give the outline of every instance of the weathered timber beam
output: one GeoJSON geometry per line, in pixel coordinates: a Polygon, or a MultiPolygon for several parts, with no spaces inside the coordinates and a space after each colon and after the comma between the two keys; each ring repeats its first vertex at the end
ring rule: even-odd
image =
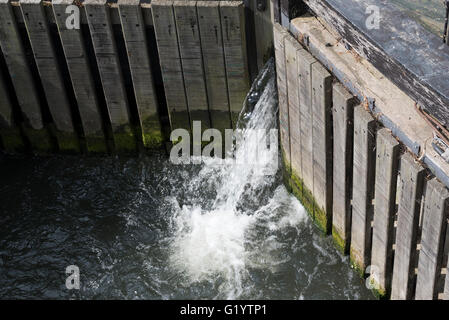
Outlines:
{"type": "Polygon", "coordinates": [[[363,58],[346,48],[342,42],[325,22],[320,22],[316,17],[302,17],[291,20],[290,30],[295,36],[325,67],[329,69],[340,82],[363,103],[384,126],[391,130],[393,135],[406,145],[414,155],[422,160],[439,180],[449,187],[449,164],[443,160],[432,147],[433,129],[419,114],[415,106],[415,101],[371,64],[363,58]]]}
{"type": "Polygon", "coordinates": [[[343,39],[359,54],[364,57],[407,94],[417,102],[419,106],[435,117],[445,126],[449,128],[449,48],[444,45],[441,38],[427,31],[419,24],[407,16],[391,3],[379,0],[368,0],[364,1],[350,0],[303,0],[313,12],[336,30],[343,39]],[[367,20],[371,13],[367,13],[367,7],[374,5],[380,9],[380,22],[378,28],[370,29],[371,27],[367,20]]]}

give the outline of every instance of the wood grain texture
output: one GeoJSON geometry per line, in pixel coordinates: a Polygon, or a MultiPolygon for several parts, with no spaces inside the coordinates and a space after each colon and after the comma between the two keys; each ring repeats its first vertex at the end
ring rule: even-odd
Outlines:
{"type": "Polygon", "coordinates": [[[39,130],[44,127],[39,105],[40,105],[37,91],[35,87],[30,68],[28,64],[24,47],[21,40],[18,26],[9,0],[0,0],[0,30],[4,31],[0,33],[0,45],[15,89],[20,107],[25,117],[25,125],[33,129],[39,130]]]}
{"type": "Polygon", "coordinates": [[[253,4],[254,10],[255,37],[257,56],[257,66],[260,71],[264,65],[273,54],[273,30],[271,20],[271,10],[269,0],[267,0],[266,8],[264,11],[260,11],[257,7],[258,0],[250,0],[253,4]]]}
{"type": "Polygon", "coordinates": [[[332,174],[333,167],[332,122],[332,85],[333,77],[318,61],[312,65],[312,105],[313,117],[312,126],[313,154],[313,195],[315,203],[314,212],[314,219],[325,234],[331,233],[332,221],[333,187],[332,174]]]}
{"type": "Polygon", "coordinates": [[[244,4],[240,1],[220,1],[220,6],[222,33],[223,39],[225,58],[229,97],[231,116],[234,128],[236,127],[237,119],[242,109],[244,100],[250,87],[250,82],[248,68],[245,25],[244,4]]]}
{"type": "Polygon", "coordinates": [[[74,125],[70,104],[67,92],[65,87],[61,69],[56,56],[55,45],[52,41],[47,18],[42,0],[20,0],[20,6],[26,27],[28,36],[33,50],[34,57],[40,77],[49,109],[56,129],[56,136],[60,151],[66,151],[79,152],[80,148],[74,125]]]}
{"type": "Polygon", "coordinates": [[[436,299],[438,295],[437,288],[437,283],[439,279],[441,271],[444,247],[444,242],[447,226],[447,220],[449,212],[449,191],[435,178],[427,182],[425,193],[422,223],[421,248],[419,255],[418,268],[415,297],[416,300],[427,300],[436,299]]]}
{"type": "Polygon", "coordinates": [[[157,148],[161,146],[163,141],[161,125],[159,118],[158,106],[148,50],[149,50],[144,22],[139,0],[119,0],[118,3],[120,19],[124,37],[131,74],[139,119],[142,130],[143,138],[143,142],[146,148],[157,148]]]}
{"type": "Polygon", "coordinates": [[[201,42],[198,23],[196,5],[196,1],[175,1],[173,3],[181,61],[188,106],[190,114],[191,122],[196,121],[201,121],[202,130],[206,129],[210,127],[210,121],[208,101],[206,90],[205,75],[204,76],[202,53],[201,42]]]}
{"type": "Polygon", "coordinates": [[[298,51],[303,50],[297,41],[290,35],[285,36],[285,61],[286,67],[285,67],[287,86],[288,88],[287,93],[288,113],[291,160],[291,170],[294,181],[299,192],[301,192],[302,187],[300,181],[296,181],[302,178],[301,151],[301,141],[300,136],[301,132],[300,127],[299,90],[300,86],[299,83],[300,81],[298,69],[298,51]]]}
{"type": "Polygon", "coordinates": [[[376,266],[375,270],[371,272],[372,277],[379,295],[386,296],[391,292],[391,277],[393,269],[392,261],[393,257],[393,245],[394,241],[393,237],[396,200],[397,181],[400,145],[388,129],[384,128],[379,130],[377,134],[376,159],[375,194],[372,248],[371,265],[376,266]]]}
{"type": "Polygon", "coordinates": [[[285,50],[284,43],[285,39],[288,35],[288,31],[277,23],[275,23],[273,28],[275,49],[276,67],[277,82],[279,106],[279,114],[280,136],[281,146],[284,159],[286,163],[286,169],[289,174],[291,171],[291,159],[290,140],[289,117],[288,101],[287,82],[286,73],[285,50]]]}
{"type": "Polygon", "coordinates": [[[415,265],[417,257],[417,252],[416,248],[419,225],[419,218],[421,206],[421,200],[423,193],[425,169],[413,159],[409,153],[402,155],[400,169],[400,191],[398,213],[398,218],[396,232],[396,240],[392,283],[391,300],[411,300],[414,287],[414,281],[416,281],[415,272],[415,265]]]}
{"type": "Polygon", "coordinates": [[[204,72],[211,119],[211,126],[216,129],[222,132],[226,129],[232,128],[229,105],[228,92],[224,55],[222,32],[220,17],[220,9],[218,1],[197,1],[197,8],[202,47],[202,54],[204,66],[204,72]]]}
{"type": "Polygon", "coordinates": [[[112,125],[114,143],[116,150],[124,152],[133,151],[137,147],[133,131],[130,124],[130,115],[129,104],[125,89],[125,86],[112,28],[112,24],[109,9],[106,0],[87,0],[83,3],[86,14],[101,80],[106,101],[110,120],[112,125]]]}
{"type": "Polygon", "coordinates": [[[356,104],[356,100],[341,83],[336,83],[333,87],[333,155],[334,153],[333,165],[333,236],[336,243],[340,250],[344,252],[348,252],[350,243],[351,206],[350,205],[352,185],[353,141],[353,109],[356,104]]]}
{"type": "Polygon", "coordinates": [[[68,29],[66,25],[66,21],[69,15],[66,12],[67,7],[75,4],[74,0],[61,0],[52,4],[55,19],[58,29],[74,92],[79,110],[88,151],[97,152],[107,152],[107,148],[104,133],[103,122],[93,79],[91,71],[89,67],[89,63],[83,37],[81,30],[76,28],[68,29]]]}
{"type": "Polygon", "coordinates": [[[335,77],[349,89],[361,101],[365,103],[378,121],[391,130],[393,134],[427,165],[433,174],[449,188],[449,164],[443,160],[432,147],[433,130],[419,113],[414,100],[405,93],[364,58],[347,49],[342,38],[334,33],[333,29],[321,19],[313,17],[301,17],[293,20],[291,24],[291,31],[304,46],[324,65],[333,73],[335,77]]]}
{"type": "Polygon", "coordinates": [[[352,197],[352,211],[351,240],[350,251],[351,261],[356,267],[362,276],[370,263],[371,253],[371,246],[373,210],[372,202],[374,195],[374,187],[376,155],[376,121],[369,112],[365,110],[363,106],[358,106],[354,108],[354,132],[353,167],[353,178],[352,197]]]}
{"type": "Polygon", "coordinates": [[[9,75],[4,62],[3,54],[0,49],[0,121],[0,145],[6,153],[14,153],[24,151],[24,143],[22,140],[20,129],[16,124],[13,113],[13,103],[10,94],[14,94],[14,92],[8,92],[9,90],[7,83],[9,75]]]}
{"type": "Polygon", "coordinates": [[[301,145],[301,162],[302,168],[303,192],[303,204],[310,214],[313,215],[313,168],[313,121],[312,98],[312,65],[317,61],[311,54],[304,50],[305,51],[298,51],[298,63],[300,82],[299,90],[300,94],[299,98],[300,106],[300,123],[301,145]]]}
{"type": "Polygon", "coordinates": [[[180,56],[173,7],[173,1],[160,0],[156,0],[151,3],[152,9],[152,13],[162,75],[164,86],[167,105],[170,120],[171,130],[181,128],[191,130],[183,74],[180,56]]]}
{"type": "Polygon", "coordinates": [[[319,16],[335,29],[345,41],[359,54],[364,57],[407,94],[415,100],[423,108],[438,119],[448,128],[449,124],[449,48],[441,44],[441,38],[427,31],[418,23],[403,13],[391,3],[380,0],[369,0],[365,1],[349,0],[345,1],[335,0],[305,0],[304,2],[319,16]],[[365,11],[371,4],[381,8],[381,22],[378,29],[368,29],[366,21],[369,15],[365,11]]]}

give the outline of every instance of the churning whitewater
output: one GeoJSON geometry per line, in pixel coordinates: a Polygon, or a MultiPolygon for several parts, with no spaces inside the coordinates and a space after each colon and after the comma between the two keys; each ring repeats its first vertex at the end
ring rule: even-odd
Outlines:
{"type": "Polygon", "coordinates": [[[373,297],[356,274],[349,268],[347,258],[339,255],[329,238],[320,236],[301,205],[283,186],[278,147],[277,126],[277,102],[274,66],[271,60],[255,82],[249,93],[239,121],[240,132],[233,155],[222,161],[206,157],[201,164],[174,164],[162,153],[137,158],[115,157],[0,157],[0,196],[9,201],[0,201],[0,297],[15,299],[323,299],[368,299],[373,297]],[[80,274],[80,290],[66,289],[67,266],[78,266],[80,274]]]}
{"type": "Polygon", "coordinates": [[[235,157],[223,162],[212,158],[204,160],[204,165],[200,172],[188,183],[187,199],[190,204],[179,207],[175,198],[172,199],[175,212],[174,218],[175,232],[170,248],[172,253],[170,261],[175,268],[187,274],[189,282],[214,281],[218,278],[223,278],[219,290],[223,297],[233,299],[238,298],[252,288],[245,288],[243,284],[248,277],[248,268],[269,268],[275,270],[279,258],[271,253],[279,246],[276,240],[276,233],[287,227],[294,227],[306,217],[304,209],[295,198],[291,197],[282,185],[273,190],[277,178],[279,158],[277,139],[277,115],[277,102],[274,72],[271,61],[255,83],[251,94],[261,94],[253,110],[244,109],[240,116],[242,124],[242,139],[236,146],[234,151],[235,157]],[[204,192],[207,188],[211,194],[216,194],[205,203],[197,203],[198,194],[204,192]],[[256,235],[261,229],[265,230],[265,239],[260,240],[256,235]]]}

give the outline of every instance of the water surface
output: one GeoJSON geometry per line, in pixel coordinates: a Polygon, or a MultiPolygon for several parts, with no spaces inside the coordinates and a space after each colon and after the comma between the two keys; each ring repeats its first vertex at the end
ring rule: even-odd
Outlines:
{"type": "Polygon", "coordinates": [[[446,8],[445,4],[445,0],[392,0],[392,2],[413,19],[420,23],[428,30],[439,36],[443,36],[446,8]]]}
{"type": "Polygon", "coordinates": [[[44,158],[0,157],[0,298],[105,299],[373,299],[363,282],[349,266],[348,259],[336,251],[330,238],[320,236],[300,203],[288,193],[282,184],[277,145],[269,143],[269,129],[277,129],[277,100],[272,67],[268,82],[250,116],[246,117],[243,139],[235,151],[235,158],[223,163],[210,159],[199,165],[173,165],[164,154],[132,158],[106,157],[100,158],[60,156],[44,158]],[[80,267],[81,290],[67,290],[65,268],[70,265],[80,267]],[[265,135],[254,134],[256,129],[264,129],[265,135]]]}

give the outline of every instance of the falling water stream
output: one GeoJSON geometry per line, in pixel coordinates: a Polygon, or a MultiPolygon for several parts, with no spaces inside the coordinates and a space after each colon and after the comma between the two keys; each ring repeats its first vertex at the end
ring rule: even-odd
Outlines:
{"type": "Polygon", "coordinates": [[[270,140],[270,129],[277,128],[277,101],[273,66],[271,61],[248,97],[258,102],[244,109],[240,120],[243,138],[237,146],[233,157],[223,161],[205,157],[202,164],[175,165],[164,155],[141,156],[137,158],[56,156],[44,158],[34,157],[0,157],[0,298],[151,299],[371,299],[372,295],[358,276],[350,269],[347,257],[343,257],[334,249],[331,239],[320,236],[301,204],[282,186],[279,154],[275,143],[264,149],[270,140]],[[79,266],[81,285],[80,290],[68,290],[65,285],[66,277],[65,270],[68,265],[79,266]]]}

